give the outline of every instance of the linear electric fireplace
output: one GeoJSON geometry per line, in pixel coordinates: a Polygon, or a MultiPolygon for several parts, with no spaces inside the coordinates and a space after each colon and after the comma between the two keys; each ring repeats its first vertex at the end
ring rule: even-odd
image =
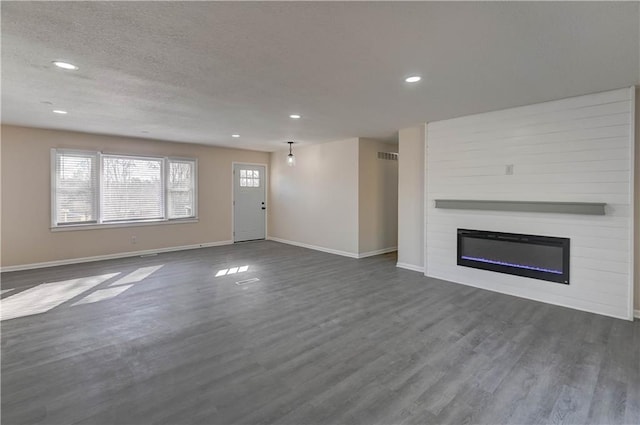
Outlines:
{"type": "Polygon", "coordinates": [[[565,284],[569,284],[569,261],[570,239],[564,238],[495,232],[463,229],[457,229],[457,265],[538,279],[565,284]]]}

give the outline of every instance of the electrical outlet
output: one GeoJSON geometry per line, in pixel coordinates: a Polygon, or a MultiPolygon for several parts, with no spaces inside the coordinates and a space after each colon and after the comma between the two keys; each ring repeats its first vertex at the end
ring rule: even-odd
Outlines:
{"type": "Polygon", "coordinates": [[[131,242],[132,244],[136,244],[137,242],[137,236],[131,236],[131,242]]]}
{"type": "Polygon", "coordinates": [[[512,164],[507,164],[505,168],[505,175],[513,175],[514,173],[514,165],[512,164]]]}

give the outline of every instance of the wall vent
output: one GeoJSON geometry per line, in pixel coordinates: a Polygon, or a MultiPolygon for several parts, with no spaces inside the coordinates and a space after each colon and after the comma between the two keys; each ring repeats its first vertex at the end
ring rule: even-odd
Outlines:
{"type": "Polygon", "coordinates": [[[397,161],[398,159],[398,153],[390,152],[378,152],[378,159],[384,160],[388,160],[397,161]]]}

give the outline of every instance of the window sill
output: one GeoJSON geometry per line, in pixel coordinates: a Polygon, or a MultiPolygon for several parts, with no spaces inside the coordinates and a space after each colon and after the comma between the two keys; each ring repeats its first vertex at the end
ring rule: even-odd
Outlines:
{"type": "Polygon", "coordinates": [[[98,224],[77,224],[57,226],[50,228],[51,232],[78,231],[79,230],[92,230],[107,229],[129,227],[133,227],[154,226],[163,225],[196,223],[200,220],[196,217],[194,218],[164,220],[133,221],[125,222],[108,223],[98,224]]]}

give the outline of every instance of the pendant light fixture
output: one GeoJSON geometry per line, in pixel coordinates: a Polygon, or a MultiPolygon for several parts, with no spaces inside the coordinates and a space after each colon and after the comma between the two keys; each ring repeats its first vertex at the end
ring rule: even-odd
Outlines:
{"type": "Polygon", "coordinates": [[[292,146],[294,142],[293,141],[289,141],[287,142],[289,145],[289,153],[287,156],[287,165],[291,167],[295,166],[295,157],[292,152],[292,146]]]}

